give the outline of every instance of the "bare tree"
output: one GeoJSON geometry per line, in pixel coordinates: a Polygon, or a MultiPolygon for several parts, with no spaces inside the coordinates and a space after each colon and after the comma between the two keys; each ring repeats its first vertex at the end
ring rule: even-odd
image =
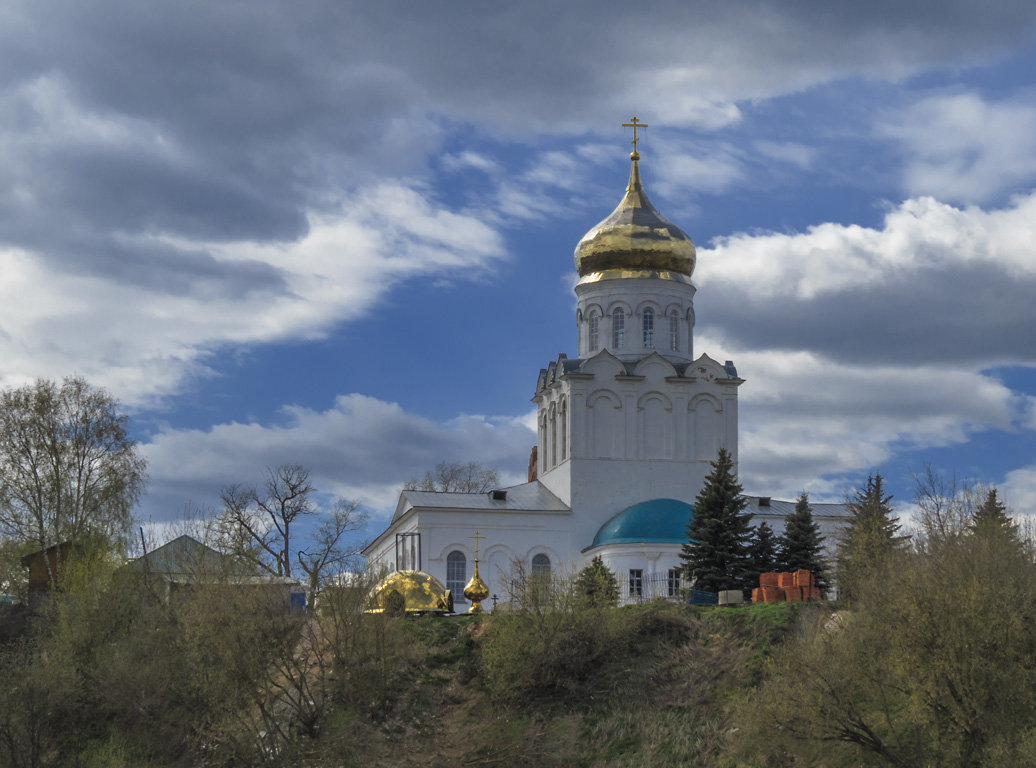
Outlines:
{"type": "Polygon", "coordinates": [[[296,520],[315,511],[312,496],[315,489],[309,479],[309,470],[297,464],[286,464],[273,469],[267,468],[261,488],[234,484],[223,489],[221,496],[224,508],[223,517],[226,535],[236,540],[234,549],[239,554],[250,553],[257,564],[276,576],[291,577],[291,565],[292,527],[296,520]]]}
{"type": "MultiPolygon", "coordinates": [[[[146,462],[138,455],[135,442],[127,433],[128,417],[120,412],[119,402],[104,390],[92,386],[80,377],[66,377],[60,385],[45,379],[0,393],[0,530],[16,541],[33,542],[43,549],[71,540],[98,539],[110,544],[123,544],[132,522],[131,511],[146,483],[146,462]]],[[[58,575],[50,573],[52,584],[58,575]]]]}
{"type": "Polygon", "coordinates": [[[413,490],[470,493],[483,493],[499,486],[499,481],[496,469],[488,467],[480,463],[472,461],[465,464],[457,462],[441,462],[431,471],[427,472],[422,479],[412,478],[404,484],[404,490],[413,490]]]}
{"type": "Polygon", "coordinates": [[[359,508],[359,502],[338,499],[330,513],[311,536],[309,546],[296,554],[299,564],[308,577],[308,587],[307,602],[311,602],[329,568],[340,570],[357,557],[365,544],[355,542],[349,545],[345,540],[346,534],[361,530],[365,524],[367,517],[359,508]]]}
{"type": "Polygon", "coordinates": [[[914,474],[914,500],[918,510],[914,523],[915,533],[913,540],[915,548],[923,552],[927,552],[965,533],[979,502],[977,491],[973,484],[958,479],[956,474],[946,477],[926,463],[921,471],[914,474]]]}

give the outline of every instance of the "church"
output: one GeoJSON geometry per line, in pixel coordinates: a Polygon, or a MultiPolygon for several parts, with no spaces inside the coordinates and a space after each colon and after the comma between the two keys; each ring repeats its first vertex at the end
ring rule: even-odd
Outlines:
{"type": "MultiPolygon", "coordinates": [[[[721,362],[694,350],[695,247],[691,239],[652,206],[641,181],[635,119],[629,183],[617,207],[578,242],[575,251],[578,340],[574,358],[563,353],[538,372],[532,400],[537,406],[537,442],[530,459],[528,483],[478,494],[403,490],[389,526],[363,552],[373,569],[426,571],[451,590],[458,612],[467,609],[463,589],[471,576],[476,552],[471,537],[480,532],[479,571],[491,594],[507,602],[516,565],[532,576],[576,572],[598,555],[617,576],[624,602],[679,596],[683,585],[679,557],[693,503],[722,445],[738,463],[738,390],[743,381],[732,361],[721,362]]],[[[777,532],[795,503],[763,497],[748,497],[753,526],[765,521],[777,532]]],[[[812,504],[814,518],[828,542],[849,516],[844,504],[812,504]]]]}

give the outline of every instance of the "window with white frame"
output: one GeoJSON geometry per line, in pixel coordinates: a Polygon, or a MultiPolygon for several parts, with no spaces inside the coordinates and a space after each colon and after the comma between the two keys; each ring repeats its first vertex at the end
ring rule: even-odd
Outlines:
{"type": "Polygon", "coordinates": [[[621,349],[624,347],[625,335],[625,311],[621,308],[616,308],[612,314],[612,346],[616,349],[621,349]]]}
{"type": "Polygon", "coordinates": [[[560,406],[560,439],[561,443],[560,460],[563,461],[567,458],[568,445],[567,444],[567,404],[565,400],[562,400],[560,406]]]}
{"type": "Polygon", "coordinates": [[[628,588],[629,597],[643,597],[643,569],[630,569],[629,573],[628,588]]]}
{"type": "Polygon", "coordinates": [[[674,309],[669,316],[669,347],[671,351],[678,351],[679,347],[679,321],[677,312],[674,309]]]}
{"type": "Polygon", "coordinates": [[[464,602],[463,590],[467,581],[466,572],[466,556],[461,551],[452,551],[447,557],[447,574],[446,585],[448,590],[452,592],[453,596],[454,602],[464,602]]]}
{"type": "Polygon", "coordinates": [[[643,311],[642,318],[642,332],[643,348],[654,348],[654,312],[650,308],[643,311]]]}
{"type": "Polygon", "coordinates": [[[676,597],[680,595],[681,579],[681,571],[678,569],[671,569],[668,571],[667,588],[667,595],[670,597],[676,597]]]}
{"type": "Polygon", "coordinates": [[[600,316],[595,312],[591,312],[589,316],[588,325],[588,348],[590,353],[598,351],[599,341],[599,326],[600,316]]]}

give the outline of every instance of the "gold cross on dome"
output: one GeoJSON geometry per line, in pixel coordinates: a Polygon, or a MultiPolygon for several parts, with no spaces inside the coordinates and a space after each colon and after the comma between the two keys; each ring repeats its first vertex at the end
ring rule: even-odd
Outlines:
{"type": "Polygon", "coordinates": [[[476,534],[474,536],[468,537],[475,540],[475,557],[478,558],[479,542],[480,540],[484,540],[486,537],[478,535],[480,531],[476,530],[476,534]]]}
{"type": "Polygon", "coordinates": [[[629,123],[622,123],[622,127],[632,127],[634,137],[631,142],[634,147],[634,153],[637,153],[637,143],[640,139],[637,135],[638,128],[645,128],[649,127],[648,125],[640,122],[639,121],[638,117],[634,116],[629,123]]]}

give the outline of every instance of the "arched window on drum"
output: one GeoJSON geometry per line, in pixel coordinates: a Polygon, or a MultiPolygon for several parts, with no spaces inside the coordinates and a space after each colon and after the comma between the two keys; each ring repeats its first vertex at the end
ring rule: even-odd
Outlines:
{"type": "Polygon", "coordinates": [[[465,601],[463,590],[466,584],[467,579],[466,572],[466,558],[463,552],[457,551],[452,551],[447,557],[447,576],[446,583],[447,589],[452,592],[454,602],[461,602],[465,601]]]}
{"type": "Polygon", "coordinates": [[[643,311],[642,318],[642,340],[644,348],[654,348],[655,344],[654,339],[654,312],[650,308],[643,311]]]}
{"type": "Polygon", "coordinates": [[[612,314],[612,346],[616,349],[623,349],[625,341],[625,311],[621,308],[616,308],[612,314]]]}

